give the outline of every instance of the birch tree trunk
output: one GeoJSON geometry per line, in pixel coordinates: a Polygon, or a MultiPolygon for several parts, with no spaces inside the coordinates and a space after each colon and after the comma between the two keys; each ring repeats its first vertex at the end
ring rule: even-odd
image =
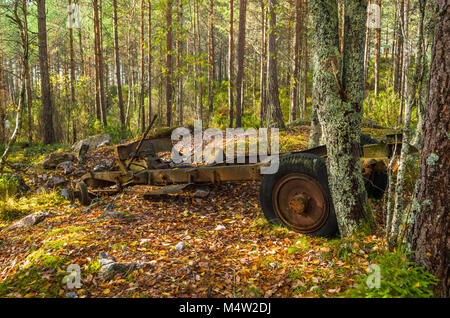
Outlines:
{"type": "Polygon", "coordinates": [[[400,227],[403,219],[404,213],[403,195],[404,193],[404,182],[406,170],[406,162],[409,152],[410,144],[411,108],[412,99],[408,98],[408,74],[410,58],[409,60],[409,40],[408,19],[409,15],[407,11],[409,6],[407,5],[403,14],[404,20],[402,24],[403,26],[403,58],[404,56],[403,65],[404,69],[403,71],[404,77],[403,82],[404,88],[402,89],[407,97],[405,98],[404,107],[402,139],[402,145],[397,176],[394,203],[394,211],[393,211],[391,228],[388,234],[388,243],[391,249],[395,248],[399,243],[399,237],[401,229],[400,227]]]}

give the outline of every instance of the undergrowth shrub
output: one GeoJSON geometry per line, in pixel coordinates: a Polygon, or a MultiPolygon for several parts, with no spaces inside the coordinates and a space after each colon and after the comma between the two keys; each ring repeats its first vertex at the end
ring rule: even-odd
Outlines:
{"type": "Polygon", "coordinates": [[[378,256],[370,263],[379,265],[381,273],[380,288],[374,287],[370,288],[367,283],[369,276],[374,274],[374,272],[358,276],[356,282],[357,287],[348,291],[346,296],[351,297],[378,298],[393,298],[397,297],[426,298],[433,297],[433,293],[431,287],[437,283],[437,279],[422,267],[414,266],[415,264],[408,260],[408,254],[397,252],[393,253],[386,251],[378,256]]]}
{"type": "Polygon", "coordinates": [[[7,175],[4,175],[0,177],[0,200],[5,200],[7,197],[12,196],[16,194],[18,189],[18,183],[17,179],[13,178],[12,177],[7,175]]]}

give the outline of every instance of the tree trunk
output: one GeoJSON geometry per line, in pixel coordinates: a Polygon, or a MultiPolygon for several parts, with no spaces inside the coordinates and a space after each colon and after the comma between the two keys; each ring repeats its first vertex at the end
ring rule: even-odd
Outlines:
{"type": "Polygon", "coordinates": [[[308,33],[306,32],[308,28],[308,0],[305,0],[304,5],[304,12],[303,19],[304,23],[303,30],[304,30],[303,35],[303,45],[302,62],[303,66],[302,67],[303,79],[302,83],[303,87],[301,97],[302,95],[302,108],[303,116],[305,116],[307,107],[307,103],[308,73],[309,69],[308,40],[308,33]]]}
{"type": "Polygon", "coordinates": [[[301,0],[295,0],[295,32],[293,50],[292,76],[291,84],[291,94],[290,115],[289,119],[291,123],[295,120],[297,115],[297,111],[299,107],[299,97],[298,90],[300,79],[299,77],[300,73],[300,48],[302,41],[302,35],[301,12],[301,0]]]}
{"type": "Polygon", "coordinates": [[[166,51],[167,49],[166,56],[166,112],[167,110],[166,119],[166,124],[169,128],[171,125],[171,117],[173,102],[173,72],[172,53],[173,55],[172,48],[172,0],[167,0],[166,7],[166,51]]]}
{"type": "Polygon", "coordinates": [[[411,250],[415,251],[414,258],[418,266],[423,266],[436,276],[440,281],[435,289],[436,295],[440,297],[449,297],[450,280],[449,251],[450,241],[449,237],[450,219],[448,208],[448,200],[450,196],[449,185],[450,176],[448,167],[450,166],[450,142],[448,134],[450,126],[450,91],[448,83],[450,82],[450,57],[448,53],[450,49],[450,0],[436,1],[434,39],[431,66],[431,73],[427,112],[425,117],[424,144],[421,159],[421,165],[417,196],[414,206],[416,210],[415,223],[411,240],[411,250]]]}
{"type": "Polygon", "coordinates": [[[117,0],[113,0],[113,14],[114,48],[115,65],[117,88],[118,102],[120,117],[121,126],[125,127],[126,123],[125,118],[124,108],[124,104],[122,90],[121,76],[120,59],[119,49],[118,34],[118,27],[117,4],[117,0]]]}
{"type": "Polygon", "coordinates": [[[208,119],[213,115],[214,85],[215,75],[216,71],[215,64],[215,46],[214,39],[215,41],[214,34],[215,23],[214,14],[214,0],[210,0],[209,16],[209,20],[208,43],[208,65],[209,63],[208,72],[208,106],[209,114],[208,119]]]}
{"type": "Polygon", "coordinates": [[[261,37],[260,48],[261,52],[260,61],[260,128],[264,127],[264,121],[266,114],[267,103],[266,102],[267,92],[266,87],[267,79],[267,75],[266,71],[267,69],[266,64],[267,66],[266,53],[267,45],[266,36],[267,32],[266,27],[267,13],[266,15],[265,0],[260,0],[261,8],[261,37]]]}
{"type": "Polygon", "coordinates": [[[241,127],[242,115],[243,91],[244,62],[245,54],[245,45],[246,23],[247,0],[240,0],[239,21],[238,45],[237,52],[237,67],[238,65],[236,80],[236,128],[241,127]]]}
{"type": "Polygon", "coordinates": [[[41,80],[41,90],[42,112],[43,140],[43,144],[50,144],[55,142],[55,137],[53,123],[53,111],[51,93],[49,71],[48,63],[47,42],[46,13],[45,0],[37,0],[38,20],[38,31],[39,53],[39,57],[41,80]]]}
{"type": "MultiPolygon", "coordinates": [[[[403,200],[406,169],[406,161],[409,154],[410,140],[411,113],[412,101],[413,100],[406,97],[405,102],[405,110],[403,118],[402,145],[397,174],[397,182],[395,192],[395,203],[392,218],[391,228],[388,234],[388,243],[391,249],[398,246],[401,232],[401,223],[404,216],[404,207],[403,200]]],[[[406,96],[408,96],[408,82],[409,58],[408,45],[409,41],[408,20],[408,16],[409,0],[408,4],[405,8],[403,26],[403,38],[404,45],[403,56],[404,58],[403,63],[404,71],[403,69],[404,78],[402,91],[404,91],[406,96]]]]}
{"type": "Polygon", "coordinates": [[[271,107],[272,115],[275,125],[279,128],[285,129],[285,126],[281,109],[279,97],[278,75],[277,62],[278,58],[277,54],[276,33],[276,19],[275,8],[277,5],[277,0],[270,0],[269,5],[269,15],[268,55],[268,78],[269,76],[268,84],[269,102],[271,107]]]}
{"type": "MultiPolygon", "coordinates": [[[[380,27],[376,29],[375,42],[375,86],[374,90],[375,96],[377,96],[378,98],[379,92],[379,86],[380,66],[380,60],[381,40],[381,25],[380,27]]],[[[381,13],[381,0],[376,0],[376,3],[379,7],[381,13]]]]}
{"type": "Polygon", "coordinates": [[[101,11],[101,0],[99,5],[99,0],[93,0],[94,16],[94,40],[96,48],[96,60],[97,64],[96,69],[96,74],[98,85],[99,95],[98,97],[99,101],[99,105],[97,111],[97,117],[100,110],[101,119],[103,126],[107,126],[106,111],[106,99],[104,81],[104,63],[103,58],[102,37],[101,30],[102,26],[101,21],[101,17],[98,12],[101,11]]]}
{"type": "Polygon", "coordinates": [[[234,90],[234,30],[233,26],[234,22],[234,0],[230,0],[229,5],[229,38],[228,61],[228,76],[229,80],[228,95],[228,100],[229,104],[228,111],[228,127],[231,128],[233,127],[234,115],[234,98],[233,94],[234,90]]]}
{"type": "Polygon", "coordinates": [[[366,17],[367,1],[345,0],[345,28],[343,61],[341,58],[338,29],[339,21],[337,3],[332,0],[326,1],[315,1],[311,3],[311,13],[313,17],[314,55],[314,86],[319,104],[318,113],[327,146],[328,162],[328,180],[341,235],[345,237],[352,236],[363,230],[368,232],[375,227],[374,218],[368,206],[367,195],[361,173],[360,156],[360,146],[361,122],[364,93],[364,40],[366,25],[366,17]]]}
{"type": "Polygon", "coordinates": [[[145,41],[144,37],[145,31],[144,17],[145,5],[145,0],[141,0],[140,9],[140,102],[139,106],[140,114],[140,125],[141,133],[145,132],[146,124],[145,107],[144,103],[145,99],[145,86],[146,88],[145,81],[145,41]]]}
{"type": "Polygon", "coordinates": [[[183,30],[183,0],[178,0],[177,22],[178,26],[178,31],[176,43],[176,53],[177,51],[176,59],[177,79],[176,102],[177,113],[178,125],[182,125],[184,120],[183,115],[183,69],[182,60],[183,54],[182,41],[184,33],[183,30]]]}
{"type": "MultiPolygon", "coordinates": [[[[76,103],[75,90],[75,80],[76,82],[75,73],[74,48],[73,30],[72,19],[72,0],[69,0],[69,5],[70,9],[69,14],[69,19],[70,23],[69,28],[69,38],[70,72],[70,81],[71,97],[71,101],[70,114],[73,111],[76,103]]],[[[75,121],[73,118],[72,120],[73,136],[76,137],[76,133],[75,129],[76,129],[75,121]]],[[[74,137],[73,142],[74,144],[76,141],[74,137]]]]}
{"type": "MultiPolygon", "coordinates": [[[[368,75],[368,72],[370,56],[370,42],[371,38],[370,34],[371,29],[369,27],[369,13],[367,10],[366,17],[366,26],[364,34],[365,34],[364,59],[364,92],[366,89],[368,75]]],[[[370,5],[371,0],[367,1],[370,5]]],[[[344,23],[344,31],[345,29],[345,21],[344,23]]],[[[344,36],[345,38],[345,33],[344,36]]]]}
{"type": "MultiPolygon", "coordinates": [[[[0,142],[1,144],[5,143],[6,139],[5,121],[6,117],[7,95],[7,86],[5,77],[5,73],[3,55],[3,50],[1,38],[0,36],[0,142]]],[[[0,26],[0,33],[1,31],[1,24],[0,26]]]]}

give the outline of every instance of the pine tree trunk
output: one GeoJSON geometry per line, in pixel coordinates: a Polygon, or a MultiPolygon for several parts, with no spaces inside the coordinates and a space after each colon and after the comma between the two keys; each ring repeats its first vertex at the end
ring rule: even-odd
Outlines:
{"type": "Polygon", "coordinates": [[[119,49],[118,34],[118,27],[117,4],[117,0],[113,0],[113,18],[114,40],[114,50],[116,78],[117,86],[118,102],[120,118],[121,125],[124,127],[126,125],[124,109],[124,104],[122,90],[121,76],[120,59],[119,49]]]}
{"type": "Polygon", "coordinates": [[[234,26],[233,28],[234,20],[234,0],[229,0],[229,36],[228,59],[228,77],[229,81],[228,96],[228,104],[229,102],[228,111],[228,127],[231,128],[233,127],[234,115],[234,98],[233,94],[234,90],[234,26]]]}
{"type": "Polygon", "coordinates": [[[293,50],[293,60],[292,71],[291,90],[291,94],[290,115],[289,119],[291,123],[295,120],[297,115],[297,111],[299,107],[299,95],[298,90],[300,82],[300,49],[302,41],[301,7],[301,0],[295,0],[295,32],[293,50]]]}
{"type": "Polygon", "coordinates": [[[150,124],[152,120],[152,0],[148,0],[148,55],[148,68],[147,73],[148,71],[148,108],[147,112],[148,114],[148,123],[150,124]]]}
{"type": "Polygon", "coordinates": [[[171,117],[172,119],[173,94],[173,72],[172,53],[173,55],[172,48],[172,0],[167,0],[166,7],[166,51],[167,49],[166,56],[166,116],[166,124],[169,128],[172,122],[171,117]]]}
{"type": "MultiPolygon", "coordinates": [[[[76,103],[75,88],[76,80],[75,75],[75,71],[74,48],[73,28],[72,21],[72,2],[73,1],[69,0],[69,5],[70,9],[69,16],[69,20],[71,24],[69,28],[69,44],[70,66],[70,79],[71,101],[71,107],[70,111],[71,113],[74,109],[76,103]]],[[[75,121],[76,120],[72,119],[73,137],[73,142],[74,144],[76,142],[75,137],[76,139],[76,128],[75,121]]]]}
{"type": "MultiPolygon", "coordinates": [[[[3,55],[3,47],[2,42],[0,36],[0,142],[1,144],[5,143],[6,139],[5,122],[6,117],[7,95],[7,86],[5,77],[5,73],[3,55]]],[[[0,33],[1,31],[1,24],[0,26],[0,33]]]]}
{"type": "Polygon", "coordinates": [[[268,78],[269,76],[268,84],[269,102],[271,107],[273,120],[276,126],[283,129],[285,128],[285,126],[281,109],[279,97],[278,72],[277,65],[278,55],[277,55],[276,32],[276,18],[275,7],[278,5],[277,0],[270,0],[269,5],[269,12],[270,16],[269,19],[268,52],[268,78]]]}
{"type": "Polygon", "coordinates": [[[178,26],[178,31],[176,43],[176,53],[177,51],[176,59],[177,79],[176,102],[177,113],[178,125],[182,125],[184,120],[183,115],[183,73],[182,66],[183,46],[182,42],[183,34],[183,0],[178,0],[177,22],[178,26]]]}
{"type": "Polygon", "coordinates": [[[208,43],[208,65],[209,63],[208,72],[208,108],[209,114],[208,119],[213,115],[214,85],[215,75],[216,71],[215,64],[215,45],[214,40],[215,42],[214,33],[215,24],[214,13],[214,0],[210,0],[209,17],[208,43]]]}
{"type": "MultiPolygon", "coordinates": [[[[378,98],[379,92],[379,87],[380,67],[380,60],[381,40],[381,25],[380,27],[376,29],[375,42],[375,86],[374,90],[375,96],[377,96],[378,98]]],[[[379,7],[381,11],[381,0],[376,0],[376,3],[379,7]]]]}
{"type": "Polygon", "coordinates": [[[245,45],[246,23],[247,0],[240,0],[239,21],[238,45],[237,50],[237,63],[236,88],[236,128],[241,127],[242,115],[243,93],[244,62],[245,54],[245,45]]]}
{"type": "Polygon", "coordinates": [[[448,134],[450,126],[450,91],[448,83],[450,82],[450,57],[448,53],[450,49],[450,0],[436,1],[434,37],[428,105],[425,119],[424,142],[421,158],[421,165],[417,196],[414,206],[418,209],[411,241],[411,250],[415,251],[414,259],[419,266],[423,266],[438,278],[439,282],[435,289],[437,297],[450,297],[450,280],[449,251],[450,241],[449,237],[450,217],[448,206],[450,173],[448,168],[450,164],[450,142],[448,134]]]}
{"type": "Polygon", "coordinates": [[[41,90],[42,112],[43,140],[43,144],[50,144],[55,142],[55,137],[53,123],[53,110],[51,94],[49,71],[48,63],[47,42],[46,13],[45,0],[37,0],[38,20],[38,31],[39,53],[39,57],[41,80],[41,90]]]}
{"type": "Polygon", "coordinates": [[[141,0],[140,9],[140,102],[139,106],[140,112],[140,122],[141,134],[145,131],[146,126],[145,105],[144,106],[145,98],[145,87],[146,89],[145,80],[145,41],[144,37],[145,31],[144,15],[145,7],[145,0],[141,0]]]}
{"type": "Polygon", "coordinates": [[[267,66],[266,53],[267,44],[266,37],[266,23],[267,17],[265,5],[265,0],[260,0],[261,8],[261,37],[260,48],[261,52],[260,59],[260,127],[264,127],[264,120],[266,115],[267,109],[266,111],[267,105],[266,100],[267,94],[266,85],[267,81],[266,64],[267,66]]]}

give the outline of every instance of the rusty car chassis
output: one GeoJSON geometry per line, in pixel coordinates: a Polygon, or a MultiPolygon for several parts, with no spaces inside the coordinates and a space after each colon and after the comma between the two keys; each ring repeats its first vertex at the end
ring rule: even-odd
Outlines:
{"type": "MultiPolygon", "coordinates": [[[[81,177],[80,181],[70,191],[71,200],[77,198],[84,205],[89,205],[94,197],[104,194],[115,194],[121,191],[132,193],[139,193],[145,196],[156,196],[180,193],[192,186],[236,182],[261,181],[260,204],[266,218],[273,223],[283,225],[297,232],[321,236],[331,236],[338,232],[336,218],[328,186],[325,161],[327,154],[326,145],[301,151],[280,154],[279,172],[269,176],[261,174],[261,167],[268,164],[267,160],[249,164],[248,157],[244,164],[235,163],[231,164],[225,163],[199,166],[187,165],[175,165],[170,161],[165,160],[158,154],[170,152],[172,148],[171,138],[143,139],[138,141],[116,146],[115,153],[117,168],[113,171],[90,172],[81,177]],[[139,191],[128,186],[149,185],[139,191]]],[[[361,142],[361,164],[364,181],[369,197],[381,198],[386,188],[388,163],[392,157],[398,155],[401,147],[401,136],[398,134],[386,135],[383,142],[361,142]]]]}

